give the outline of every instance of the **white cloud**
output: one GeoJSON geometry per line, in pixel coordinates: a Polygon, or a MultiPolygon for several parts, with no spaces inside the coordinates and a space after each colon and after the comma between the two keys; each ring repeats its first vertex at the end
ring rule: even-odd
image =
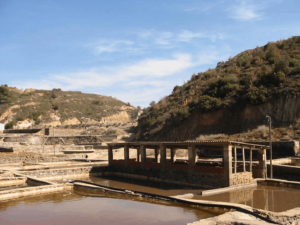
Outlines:
{"type": "Polygon", "coordinates": [[[231,18],[244,21],[256,19],[256,20],[261,18],[263,14],[258,11],[262,10],[262,6],[249,3],[249,1],[243,0],[239,0],[241,1],[237,1],[236,5],[230,7],[228,10],[230,13],[229,17],[231,17],[231,18]]]}
{"type": "Polygon", "coordinates": [[[178,54],[168,59],[146,59],[133,64],[122,65],[118,65],[114,67],[106,67],[94,68],[84,71],[79,71],[74,73],[50,74],[47,79],[43,79],[34,81],[22,82],[14,82],[13,85],[20,88],[26,88],[45,89],[50,90],[54,88],[60,88],[63,90],[79,90],[85,92],[97,92],[101,90],[99,94],[103,94],[115,96],[124,101],[137,105],[137,104],[147,106],[150,100],[154,100],[169,93],[165,90],[167,86],[170,90],[175,85],[179,78],[174,78],[180,74],[185,74],[187,70],[197,66],[213,63],[228,57],[219,55],[217,52],[211,52],[211,54],[206,54],[197,57],[193,57],[188,54],[178,54]]]}
{"type": "Polygon", "coordinates": [[[196,38],[204,37],[206,36],[201,33],[194,33],[190,31],[185,30],[181,32],[178,36],[179,40],[185,42],[189,42],[191,39],[196,38]]]}
{"type": "Polygon", "coordinates": [[[155,40],[155,44],[156,43],[160,45],[170,45],[171,41],[172,41],[171,38],[173,37],[173,33],[169,32],[160,32],[159,35],[158,34],[155,40]]]}
{"type": "Polygon", "coordinates": [[[73,73],[55,74],[50,74],[48,81],[45,79],[39,81],[33,82],[20,83],[16,82],[15,85],[19,87],[26,88],[26,87],[51,89],[55,87],[61,88],[64,90],[76,90],[91,87],[107,87],[116,84],[136,85],[143,78],[142,83],[156,86],[159,84],[159,80],[154,80],[162,77],[166,77],[184,70],[197,64],[200,62],[193,62],[191,56],[187,54],[178,54],[172,59],[147,59],[131,65],[120,65],[115,67],[105,68],[106,67],[98,68],[93,68],[86,71],[82,71],[73,73]]]}
{"type": "Polygon", "coordinates": [[[127,47],[134,44],[134,42],[126,40],[112,40],[114,41],[101,40],[100,43],[97,44],[95,51],[96,54],[101,54],[105,52],[111,53],[114,52],[128,50],[132,50],[132,48],[129,48],[127,47]]]}
{"type": "Polygon", "coordinates": [[[195,32],[188,30],[183,30],[177,33],[174,33],[163,31],[162,32],[154,30],[147,30],[142,32],[141,32],[137,35],[141,38],[148,41],[148,44],[153,39],[153,43],[157,45],[157,47],[162,48],[173,48],[179,45],[181,41],[182,42],[189,42],[193,40],[193,39],[202,38],[207,38],[214,42],[218,39],[223,39],[226,37],[222,34],[218,33],[212,33],[214,34],[203,32],[195,32]]]}

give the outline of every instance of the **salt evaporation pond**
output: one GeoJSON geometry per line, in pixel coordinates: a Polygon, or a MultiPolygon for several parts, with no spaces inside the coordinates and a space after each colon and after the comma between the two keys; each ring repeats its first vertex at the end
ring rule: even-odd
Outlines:
{"type": "Polygon", "coordinates": [[[155,201],[148,201],[136,198],[124,196],[118,196],[110,194],[100,193],[98,194],[86,192],[72,192],[63,192],[20,199],[0,202],[0,224],[11,225],[9,224],[36,225],[54,225],[58,224],[71,225],[87,224],[91,225],[108,224],[112,225],[116,224],[121,225],[141,224],[145,225],[150,224],[170,225],[183,224],[218,215],[223,211],[210,210],[200,207],[191,207],[187,205],[167,202],[155,201]]]}

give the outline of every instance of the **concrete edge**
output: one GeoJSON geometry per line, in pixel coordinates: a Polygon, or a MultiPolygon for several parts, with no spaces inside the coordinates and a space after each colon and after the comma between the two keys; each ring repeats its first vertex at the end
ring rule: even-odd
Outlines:
{"type": "Polygon", "coordinates": [[[221,193],[231,191],[247,188],[253,187],[257,187],[257,181],[254,182],[249,184],[243,185],[233,186],[222,188],[218,188],[216,189],[203,191],[201,192],[202,196],[207,196],[221,193]]]}

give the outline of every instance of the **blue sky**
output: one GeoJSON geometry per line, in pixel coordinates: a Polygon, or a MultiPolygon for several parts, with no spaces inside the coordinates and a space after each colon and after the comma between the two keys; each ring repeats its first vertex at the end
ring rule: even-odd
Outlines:
{"type": "Polygon", "coordinates": [[[136,106],[147,107],[152,100],[156,101],[171,93],[175,85],[181,85],[190,78],[192,74],[205,71],[209,68],[214,68],[219,61],[225,61],[229,58],[245,50],[264,45],[270,41],[274,41],[300,35],[300,0],[265,0],[261,1],[243,0],[232,1],[228,0],[111,0],[0,0],[0,72],[1,84],[5,84],[22,89],[30,88],[50,90],[56,88],[112,96],[136,106]]]}

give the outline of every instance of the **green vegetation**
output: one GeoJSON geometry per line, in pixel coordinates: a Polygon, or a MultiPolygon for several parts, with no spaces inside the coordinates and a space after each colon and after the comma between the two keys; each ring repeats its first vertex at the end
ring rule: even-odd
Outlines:
{"type": "Polygon", "coordinates": [[[16,121],[12,121],[10,122],[5,125],[5,129],[9,129],[13,128],[14,124],[15,126],[16,121]]]}
{"type": "Polygon", "coordinates": [[[7,86],[8,85],[2,85],[4,86],[0,86],[0,104],[9,103],[11,99],[11,94],[7,86]]]}
{"type": "Polygon", "coordinates": [[[201,95],[199,99],[199,104],[198,102],[200,109],[202,109],[204,111],[213,111],[220,108],[222,106],[222,102],[221,99],[213,97],[206,95],[201,95]]]}
{"type": "Polygon", "coordinates": [[[296,36],[286,40],[282,40],[277,42],[269,42],[264,46],[249,50],[243,52],[225,62],[218,62],[216,69],[210,69],[205,72],[201,72],[192,75],[190,80],[185,83],[181,86],[175,86],[172,93],[157,103],[151,102],[150,106],[144,110],[143,114],[140,116],[138,126],[138,140],[149,140],[156,137],[174,127],[181,125],[193,112],[198,113],[203,113],[212,112],[223,108],[238,107],[242,107],[247,104],[256,105],[262,104],[273,98],[290,93],[294,95],[300,92],[300,36],[296,36]]]}

